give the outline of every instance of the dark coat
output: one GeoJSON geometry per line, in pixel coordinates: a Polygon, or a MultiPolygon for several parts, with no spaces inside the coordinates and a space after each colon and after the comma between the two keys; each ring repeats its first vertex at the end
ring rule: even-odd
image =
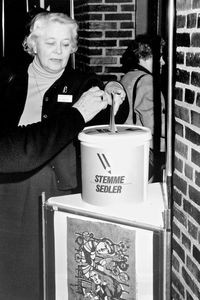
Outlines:
{"type": "Polygon", "coordinates": [[[21,126],[11,129],[7,128],[0,132],[0,182],[4,182],[13,177],[11,173],[18,174],[31,171],[42,166],[50,160],[72,141],[73,138],[84,128],[85,124],[84,119],[77,109],[70,107],[66,107],[57,117],[57,110],[55,110],[53,115],[48,119],[42,122],[31,124],[27,126],[21,126]]]}
{"type": "MultiPolygon", "coordinates": [[[[50,122],[51,126],[54,125],[49,121],[55,110],[60,122],[60,116],[63,116],[63,111],[67,110],[69,121],[72,141],[53,158],[47,150],[43,158],[42,166],[29,172],[17,172],[20,168],[20,155],[16,165],[16,174],[0,174],[0,287],[0,299],[13,300],[37,300],[42,299],[42,265],[41,261],[42,255],[40,223],[40,195],[44,191],[47,198],[54,196],[79,192],[81,187],[79,175],[79,160],[77,140],[73,138],[83,126],[83,119],[79,120],[71,107],[73,103],[78,100],[82,93],[91,87],[96,85],[103,89],[103,84],[95,74],[85,74],[67,67],[63,74],[49,89],[45,94],[43,99],[42,118],[45,122],[50,122]],[[71,103],[57,103],[57,95],[63,93],[67,86],[67,94],[73,95],[73,102],[71,103]],[[77,118],[77,124],[74,128],[74,118],[77,118]]],[[[26,99],[28,82],[27,66],[21,66],[13,71],[13,67],[9,68],[2,65],[0,75],[0,92],[1,96],[0,105],[0,122],[1,134],[11,131],[15,129],[19,121],[24,108],[26,99]]],[[[116,123],[123,123],[127,117],[128,111],[128,102],[127,99],[121,106],[116,118],[116,123]]],[[[108,123],[109,119],[109,108],[98,114],[94,120],[87,125],[108,123]]],[[[46,134],[34,135],[33,139],[37,137],[38,143],[45,146],[46,140],[46,134]]],[[[26,145],[27,149],[31,149],[33,141],[29,139],[26,145]]],[[[15,171],[15,165],[14,160],[9,171],[15,171]]],[[[33,166],[38,167],[35,159],[33,159],[33,166]]],[[[55,117],[55,126],[57,129],[57,122],[55,117]]],[[[56,143],[62,143],[57,138],[56,143]]],[[[16,159],[18,152],[16,148],[16,159]]],[[[61,150],[64,145],[60,145],[61,150]]]]}

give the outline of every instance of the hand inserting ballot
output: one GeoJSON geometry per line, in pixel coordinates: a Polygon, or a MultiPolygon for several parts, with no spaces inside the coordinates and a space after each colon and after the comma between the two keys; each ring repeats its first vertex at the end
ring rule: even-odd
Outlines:
{"type": "Polygon", "coordinates": [[[80,98],[73,106],[74,107],[79,110],[79,111],[82,115],[85,121],[86,122],[87,122],[94,118],[96,114],[98,114],[101,110],[106,108],[108,104],[109,100],[108,94],[107,96],[106,93],[98,87],[93,87],[88,90],[89,91],[84,92],[80,98]]]}
{"type": "Polygon", "coordinates": [[[104,91],[108,94],[109,98],[108,99],[108,104],[112,105],[112,96],[114,99],[114,114],[115,116],[117,112],[119,108],[119,107],[125,99],[126,95],[126,93],[122,84],[117,81],[109,81],[105,86],[105,87],[104,91]]]}

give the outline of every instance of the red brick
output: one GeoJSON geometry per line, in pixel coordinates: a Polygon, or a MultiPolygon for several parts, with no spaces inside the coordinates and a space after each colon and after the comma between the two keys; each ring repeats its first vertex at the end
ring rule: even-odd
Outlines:
{"type": "Polygon", "coordinates": [[[178,121],[176,121],[175,126],[175,133],[178,135],[183,137],[183,132],[184,128],[182,124],[178,123],[178,121]]]}
{"type": "Polygon", "coordinates": [[[181,206],[182,204],[182,196],[181,192],[180,194],[178,190],[174,188],[173,191],[173,200],[176,204],[177,202],[177,205],[181,206]]]}
{"type": "Polygon", "coordinates": [[[176,207],[173,208],[173,212],[175,220],[175,221],[178,220],[178,222],[186,228],[187,226],[187,220],[186,216],[185,216],[183,211],[182,211],[176,207]]]}
{"type": "Polygon", "coordinates": [[[184,173],[186,177],[192,181],[193,181],[193,169],[189,164],[185,163],[184,173]]]}
{"type": "Polygon", "coordinates": [[[176,220],[174,220],[172,224],[172,226],[173,234],[179,239],[180,239],[181,233],[179,226],[176,225],[176,220]]]}
{"type": "Polygon", "coordinates": [[[200,263],[200,252],[199,248],[197,248],[194,244],[193,249],[193,253],[192,251],[193,256],[198,263],[199,265],[200,263]]]}
{"type": "Polygon", "coordinates": [[[177,46],[185,47],[189,47],[190,45],[190,37],[189,33],[177,33],[176,38],[176,42],[177,46]]]}
{"type": "Polygon", "coordinates": [[[194,32],[193,34],[192,32],[191,39],[191,46],[194,47],[200,47],[200,33],[198,33],[194,32]]]}
{"type": "Polygon", "coordinates": [[[184,64],[184,57],[185,53],[181,51],[177,51],[176,56],[176,60],[177,64],[184,64]]]}
{"type": "MultiPolygon", "coordinates": [[[[134,23],[135,22],[121,22],[120,24],[120,28],[123,29],[134,29],[135,28],[134,23]]],[[[133,35],[135,33],[133,30],[133,35]]]]}
{"type": "Polygon", "coordinates": [[[184,245],[187,250],[190,251],[191,249],[191,239],[190,241],[189,237],[187,237],[183,232],[182,235],[182,245],[184,245]]]}
{"type": "Polygon", "coordinates": [[[195,206],[191,204],[192,203],[186,200],[185,199],[183,203],[184,211],[188,214],[199,224],[200,224],[200,212],[195,206]]]}
{"type": "Polygon", "coordinates": [[[183,89],[179,87],[177,87],[176,86],[175,91],[176,100],[183,101],[183,89]]]}
{"type": "Polygon", "coordinates": [[[179,105],[176,105],[175,108],[175,116],[179,119],[183,120],[188,123],[189,123],[189,112],[188,108],[183,107],[179,105]]]}
{"type": "MultiPolygon", "coordinates": [[[[175,300],[183,300],[184,298],[180,295],[178,291],[173,288],[173,285],[171,289],[171,294],[172,298],[170,299],[175,300]]],[[[175,274],[172,274],[172,278],[174,283],[174,286],[176,282],[173,275],[175,274]]],[[[178,278],[177,276],[176,278],[178,278]]]]}
{"type": "Polygon", "coordinates": [[[179,82],[186,83],[184,84],[189,84],[190,74],[187,70],[182,70],[178,68],[176,70],[176,80],[179,82]]]}
{"type": "Polygon", "coordinates": [[[186,195],[187,189],[187,182],[181,177],[176,174],[174,174],[173,178],[173,182],[174,186],[178,189],[185,195],[186,195]]]}
{"type": "Polygon", "coordinates": [[[87,12],[99,12],[97,13],[102,12],[117,12],[117,5],[88,5],[86,8],[87,12]]]}
{"type": "Polygon", "coordinates": [[[186,16],[184,15],[178,15],[176,18],[177,29],[178,28],[184,28],[186,24],[186,16]]]}
{"type": "Polygon", "coordinates": [[[172,265],[174,269],[178,272],[179,272],[180,264],[177,258],[172,254],[172,265]]]}
{"type": "Polygon", "coordinates": [[[177,0],[176,3],[177,10],[183,10],[183,11],[191,9],[192,5],[191,7],[191,0],[177,0]]]}
{"type": "Polygon", "coordinates": [[[191,104],[193,104],[195,99],[195,92],[190,89],[187,89],[186,87],[185,92],[185,102],[191,104]]]}
{"type": "Polygon", "coordinates": [[[190,275],[187,271],[186,268],[183,267],[182,270],[182,274],[186,284],[187,284],[197,298],[198,299],[200,299],[200,292],[198,287],[191,276],[190,275]]]}
{"type": "Polygon", "coordinates": [[[187,127],[185,129],[185,138],[189,141],[198,146],[200,145],[200,134],[199,134],[195,131],[187,127]]]}
{"type": "Polygon", "coordinates": [[[114,14],[109,13],[107,14],[105,14],[105,20],[108,20],[106,21],[111,20],[111,21],[114,20],[118,20],[116,21],[124,20],[122,21],[127,20],[132,20],[133,18],[133,14],[129,13],[120,14],[119,12],[118,14],[116,13],[117,14],[113,13],[114,14]]]}
{"type": "Polygon", "coordinates": [[[123,11],[130,11],[128,12],[132,11],[135,11],[135,5],[134,4],[132,5],[133,4],[127,5],[128,4],[124,5],[121,5],[121,11],[125,12],[123,11]]]}
{"type": "Polygon", "coordinates": [[[200,187],[200,172],[197,172],[196,170],[195,175],[195,184],[200,187]]]}
{"type": "Polygon", "coordinates": [[[192,7],[193,9],[200,8],[200,1],[198,0],[193,0],[193,4],[192,7]]]}
{"type": "Polygon", "coordinates": [[[129,30],[124,31],[120,30],[121,31],[106,31],[105,33],[105,37],[108,38],[131,38],[132,36],[132,31],[127,31],[129,30]]]}
{"type": "Polygon", "coordinates": [[[183,160],[175,156],[174,161],[174,165],[176,170],[178,170],[181,174],[183,170],[183,160]]]}
{"type": "MultiPolygon", "coordinates": [[[[191,200],[198,205],[200,205],[200,190],[198,190],[192,186],[189,186],[189,194],[190,200],[191,200]]],[[[199,214],[197,212],[196,214],[196,209],[195,211],[195,215],[199,215],[200,216],[200,212],[199,210],[199,214]]],[[[197,221],[200,222],[200,219],[197,221]]]]}
{"type": "Polygon", "coordinates": [[[191,113],[191,124],[199,128],[200,128],[200,112],[197,112],[192,110],[191,113]]]}
{"type": "Polygon", "coordinates": [[[191,152],[191,161],[196,164],[196,165],[200,167],[200,152],[199,152],[194,149],[192,149],[191,152]]]}
{"type": "Polygon", "coordinates": [[[183,261],[181,262],[185,262],[185,252],[183,248],[181,247],[180,243],[179,243],[174,239],[172,239],[172,243],[173,249],[176,253],[178,257],[183,261]]]}
{"type": "Polygon", "coordinates": [[[195,225],[189,220],[188,221],[188,232],[190,236],[191,237],[196,240],[197,240],[198,227],[195,225]]]}
{"type": "Polygon", "coordinates": [[[196,101],[196,105],[200,107],[200,93],[197,93],[196,101]]]}
{"type": "Polygon", "coordinates": [[[188,15],[187,18],[187,28],[192,28],[196,27],[196,23],[197,15],[196,13],[192,13],[188,15]]]}
{"type": "Polygon", "coordinates": [[[175,142],[175,146],[176,152],[177,152],[181,155],[186,158],[188,157],[188,145],[187,145],[184,143],[176,139],[175,142]]]}

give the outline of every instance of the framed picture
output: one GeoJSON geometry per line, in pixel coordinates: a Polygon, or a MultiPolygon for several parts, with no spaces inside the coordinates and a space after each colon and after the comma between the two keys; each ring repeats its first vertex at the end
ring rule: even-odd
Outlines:
{"type": "Polygon", "coordinates": [[[48,206],[46,210],[45,233],[45,296],[47,300],[75,299],[80,300],[84,299],[105,300],[111,299],[115,300],[119,299],[126,300],[145,300],[162,299],[163,265],[163,230],[144,229],[136,226],[130,222],[113,221],[113,219],[93,216],[77,209],[72,210],[65,208],[64,210],[54,206],[48,206]]]}

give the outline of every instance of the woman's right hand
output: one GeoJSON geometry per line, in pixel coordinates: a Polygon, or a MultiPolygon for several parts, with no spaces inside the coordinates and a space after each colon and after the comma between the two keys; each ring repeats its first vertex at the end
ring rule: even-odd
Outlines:
{"type": "Polygon", "coordinates": [[[85,121],[86,122],[87,122],[93,119],[101,110],[106,108],[108,104],[108,97],[105,95],[106,93],[98,87],[97,86],[89,89],[88,91],[84,92],[77,102],[73,105],[73,107],[79,110],[79,111],[82,115],[85,121]]]}

